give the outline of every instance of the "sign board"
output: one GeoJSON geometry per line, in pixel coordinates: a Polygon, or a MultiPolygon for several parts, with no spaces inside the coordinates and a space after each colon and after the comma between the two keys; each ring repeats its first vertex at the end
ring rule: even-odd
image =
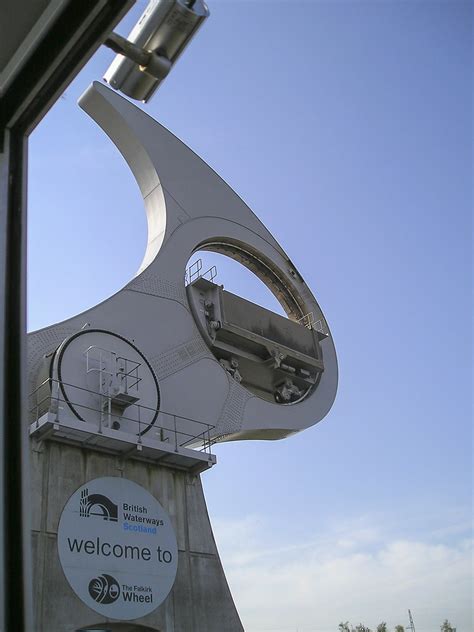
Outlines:
{"type": "Polygon", "coordinates": [[[178,555],[176,537],[169,517],[158,501],[145,489],[132,481],[117,477],[105,477],[92,480],[81,487],[70,497],[61,514],[58,531],[58,553],[65,576],[77,596],[92,609],[109,618],[121,620],[132,620],[146,615],[154,610],[164,601],[172,587],[176,576],[178,555]]]}

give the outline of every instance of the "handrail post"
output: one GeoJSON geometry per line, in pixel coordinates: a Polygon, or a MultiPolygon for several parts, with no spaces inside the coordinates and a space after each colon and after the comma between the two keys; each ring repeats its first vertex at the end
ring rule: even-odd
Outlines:
{"type": "Polygon", "coordinates": [[[108,398],[108,427],[111,428],[112,428],[112,422],[111,403],[111,398],[109,393],[108,398]]]}
{"type": "Polygon", "coordinates": [[[138,443],[140,444],[142,443],[141,428],[141,413],[140,411],[141,407],[138,403],[138,422],[139,428],[138,439],[138,443]]]}
{"type": "Polygon", "coordinates": [[[176,453],[179,451],[178,448],[178,444],[177,429],[176,420],[176,416],[174,413],[173,417],[174,423],[175,445],[175,451],[176,453]]]}
{"type": "Polygon", "coordinates": [[[59,381],[57,380],[53,380],[52,389],[52,393],[55,393],[55,397],[52,397],[52,401],[54,399],[56,403],[55,407],[55,422],[58,423],[59,421],[59,381]]]}
{"type": "Polygon", "coordinates": [[[100,397],[99,402],[100,400],[99,420],[99,431],[98,429],[99,434],[102,434],[103,417],[104,413],[103,408],[103,396],[100,392],[100,397]]]}

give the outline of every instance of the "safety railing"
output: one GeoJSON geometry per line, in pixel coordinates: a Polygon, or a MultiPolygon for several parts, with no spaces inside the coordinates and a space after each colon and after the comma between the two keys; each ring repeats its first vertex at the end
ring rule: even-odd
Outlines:
{"type": "Polygon", "coordinates": [[[120,380],[126,392],[132,389],[137,389],[139,384],[143,380],[139,375],[139,371],[141,363],[123,356],[119,356],[114,352],[110,350],[102,348],[96,345],[91,345],[83,352],[86,359],[86,373],[95,372],[99,374],[99,381],[104,374],[108,375],[112,378],[116,378],[120,380]]]}
{"type": "Polygon", "coordinates": [[[325,334],[327,333],[324,320],[325,319],[321,318],[315,321],[314,312],[310,312],[300,318],[297,322],[302,325],[309,329],[311,329],[325,334]]]}
{"type": "Polygon", "coordinates": [[[83,419],[89,423],[97,424],[97,434],[103,434],[104,428],[112,432],[127,433],[136,437],[137,443],[141,444],[145,432],[155,432],[159,437],[158,441],[170,443],[176,453],[181,448],[186,448],[210,454],[212,445],[216,442],[211,435],[215,425],[171,412],[146,406],[142,404],[134,403],[127,407],[125,414],[113,414],[110,420],[104,420],[104,411],[100,403],[96,406],[85,403],[76,396],[76,401],[71,400],[70,391],[75,389],[81,393],[85,393],[96,397],[99,403],[104,396],[100,392],[51,378],[48,378],[30,393],[30,404],[29,408],[30,422],[39,429],[41,417],[48,412],[53,415],[54,423],[61,425],[61,411],[68,407],[72,417],[73,409],[81,411],[81,417],[87,417],[86,413],[96,413],[97,419],[83,419]],[[114,429],[111,419],[131,423],[135,432],[114,429]],[[196,425],[198,432],[190,432],[190,425],[196,425]],[[38,398],[38,396],[47,387],[49,392],[38,398]],[[63,394],[66,387],[68,391],[67,397],[63,394]],[[130,416],[132,411],[136,412],[134,416],[130,416]]]}
{"type": "Polygon", "coordinates": [[[198,259],[186,269],[185,274],[185,285],[189,284],[200,277],[203,264],[202,259],[198,259]]]}
{"type": "Polygon", "coordinates": [[[185,286],[186,286],[196,281],[200,278],[205,278],[210,281],[213,282],[217,275],[217,267],[214,265],[204,272],[202,272],[203,262],[202,264],[202,259],[198,259],[186,269],[185,274],[185,286]]]}

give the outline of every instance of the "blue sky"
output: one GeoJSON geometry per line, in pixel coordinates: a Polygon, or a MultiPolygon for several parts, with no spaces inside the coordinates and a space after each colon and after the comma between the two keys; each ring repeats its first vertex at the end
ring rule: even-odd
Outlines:
{"type": "MultiPolygon", "coordinates": [[[[323,423],[281,442],[248,442],[216,446],[219,466],[202,476],[210,513],[227,576],[247,632],[331,631],[343,620],[375,626],[380,620],[407,625],[407,607],[413,611],[417,632],[436,630],[446,617],[462,632],[472,629],[471,573],[472,547],[471,333],[472,4],[460,1],[282,2],[209,0],[211,16],[146,110],[191,147],[235,189],[279,240],[319,300],[335,337],[341,380],[336,403],[323,423]]],[[[145,214],[137,185],[117,150],[75,103],[91,81],[100,79],[114,55],[104,47],[93,58],[31,136],[29,196],[29,327],[30,331],[74,315],[119,290],[138,270],[146,242],[145,214]]],[[[229,289],[272,308],[273,296],[235,264],[207,254],[204,263],[218,260],[219,280],[229,289]]],[[[139,2],[117,30],[126,36],[147,3],[139,2]]]]}

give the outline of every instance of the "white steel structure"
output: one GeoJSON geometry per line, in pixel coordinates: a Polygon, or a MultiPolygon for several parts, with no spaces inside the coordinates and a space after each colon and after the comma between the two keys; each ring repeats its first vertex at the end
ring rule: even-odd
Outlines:
{"type": "Polygon", "coordinates": [[[215,441],[283,438],[321,421],[331,407],[337,390],[337,362],[332,336],[316,299],[277,241],[229,186],[183,143],[138,108],[100,83],[94,83],[81,98],[80,106],[103,128],[130,166],[143,196],[148,220],[148,246],[138,274],[121,291],[83,314],[29,335],[30,432],[33,448],[33,474],[38,498],[33,503],[33,528],[36,540],[35,584],[42,587],[36,612],[39,630],[124,629],[97,617],[64,583],[50,537],[56,533],[61,509],[76,490],[96,476],[123,476],[145,486],[166,507],[177,534],[179,557],[177,580],[168,598],[140,623],[153,630],[234,632],[242,628],[223,575],[203,499],[199,474],[217,462],[210,448],[215,441]],[[214,282],[215,271],[203,275],[199,264],[185,274],[186,265],[193,251],[208,250],[226,254],[250,269],[269,287],[286,311],[287,319],[230,293],[214,282]],[[54,586],[63,586],[61,609],[54,608],[54,586]],[[68,618],[71,612],[78,614],[73,625],[68,618]],[[40,500],[48,496],[47,508],[40,500]]]}

